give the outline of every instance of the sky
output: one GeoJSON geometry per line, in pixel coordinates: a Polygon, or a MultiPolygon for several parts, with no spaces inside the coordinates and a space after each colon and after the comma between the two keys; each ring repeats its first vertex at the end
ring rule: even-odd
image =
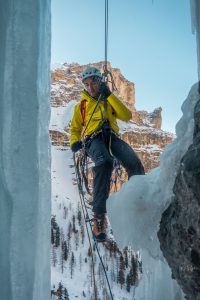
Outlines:
{"type": "MultiPolygon", "coordinates": [[[[135,106],[137,110],[153,111],[157,107],[162,107],[162,129],[175,133],[175,125],[182,115],[181,106],[187,96],[192,85],[198,81],[197,68],[196,39],[191,30],[190,0],[109,0],[108,59],[113,67],[120,69],[124,77],[135,84],[135,106]]],[[[105,56],[105,19],[104,14],[105,0],[52,0],[52,64],[68,62],[69,63],[76,62],[80,64],[85,64],[103,61],[105,56]]]]}

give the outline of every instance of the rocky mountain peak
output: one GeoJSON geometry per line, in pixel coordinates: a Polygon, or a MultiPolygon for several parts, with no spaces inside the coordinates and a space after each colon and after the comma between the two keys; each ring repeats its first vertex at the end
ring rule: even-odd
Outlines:
{"type": "MultiPolygon", "coordinates": [[[[67,103],[71,100],[80,98],[81,91],[83,87],[81,80],[81,72],[86,68],[90,66],[94,66],[100,69],[102,74],[104,71],[104,62],[98,62],[85,65],[80,65],[76,63],[68,64],[66,63],[52,71],[52,105],[54,106],[60,105],[63,103],[67,103]],[[55,91],[54,86],[55,88],[56,83],[60,83],[60,90],[58,96],[58,90],[55,91]],[[70,91],[67,96],[65,94],[70,91]]],[[[116,90],[114,92],[132,112],[132,120],[135,124],[149,126],[154,128],[161,129],[162,119],[161,114],[162,108],[156,108],[153,112],[149,113],[145,111],[137,111],[135,108],[135,87],[134,83],[126,79],[122,74],[119,68],[112,68],[109,61],[107,66],[109,71],[111,71],[113,78],[116,90]]],[[[112,89],[111,83],[109,83],[110,88],[112,89]]]]}

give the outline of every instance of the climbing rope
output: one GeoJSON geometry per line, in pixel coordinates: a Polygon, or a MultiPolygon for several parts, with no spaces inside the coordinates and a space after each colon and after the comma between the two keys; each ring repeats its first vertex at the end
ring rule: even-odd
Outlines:
{"type": "Polygon", "coordinates": [[[107,76],[107,70],[108,72],[107,65],[107,61],[108,45],[108,0],[105,0],[105,66],[104,73],[105,71],[105,76],[107,76]]]}
{"type": "Polygon", "coordinates": [[[111,83],[112,87],[112,91],[116,91],[117,89],[115,84],[114,81],[112,74],[108,69],[108,22],[109,18],[108,9],[108,0],[105,0],[105,57],[103,69],[103,74],[102,74],[104,82],[111,83]],[[110,76],[110,80],[109,78],[110,76]]]}
{"type": "Polygon", "coordinates": [[[103,268],[103,270],[105,275],[109,290],[110,294],[112,300],[114,299],[112,293],[106,270],[106,269],[99,251],[98,247],[97,242],[93,234],[92,227],[92,219],[90,219],[87,207],[85,201],[85,197],[83,189],[83,183],[81,177],[81,176],[78,165],[77,164],[75,154],[73,154],[73,158],[74,162],[76,176],[78,187],[80,200],[81,204],[81,208],[82,210],[85,223],[87,231],[88,238],[90,246],[92,258],[93,282],[94,280],[94,290],[95,300],[97,299],[97,295],[95,279],[94,263],[93,252],[92,248],[91,241],[87,224],[89,223],[89,225],[92,235],[95,248],[96,248],[99,259],[103,268]]]}
{"type": "Polygon", "coordinates": [[[92,273],[94,285],[94,295],[95,299],[93,300],[97,300],[97,295],[96,282],[95,277],[94,262],[94,258],[93,254],[92,245],[90,237],[88,228],[87,221],[89,218],[88,212],[84,210],[85,205],[83,187],[81,180],[80,174],[79,171],[78,166],[76,163],[75,154],[73,154],[74,165],[75,167],[75,171],[78,187],[79,194],[81,206],[82,211],[86,227],[87,234],[91,251],[92,265],[92,273]]]}
{"type": "MultiPolygon", "coordinates": [[[[84,136],[84,133],[85,135],[86,129],[87,129],[94,114],[99,104],[102,99],[102,94],[100,94],[98,98],[97,102],[94,108],[89,120],[88,121],[85,127],[83,132],[82,132],[81,137],[83,140],[84,136]]],[[[84,140],[83,143],[84,145],[84,140]]]]}

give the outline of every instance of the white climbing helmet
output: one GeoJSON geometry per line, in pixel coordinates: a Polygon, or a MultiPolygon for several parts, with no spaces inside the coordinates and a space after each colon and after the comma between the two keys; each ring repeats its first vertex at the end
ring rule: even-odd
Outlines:
{"type": "Polygon", "coordinates": [[[89,67],[85,69],[82,73],[82,81],[83,81],[87,78],[91,77],[96,76],[102,79],[102,76],[100,70],[95,67],[89,67]]]}

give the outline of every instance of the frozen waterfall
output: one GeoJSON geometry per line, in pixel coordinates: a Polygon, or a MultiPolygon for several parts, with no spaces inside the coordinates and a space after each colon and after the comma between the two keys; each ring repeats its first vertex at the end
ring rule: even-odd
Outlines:
{"type": "Polygon", "coordinates": [[[39,300],[50,299],[50,209],[51,205],[50,184],[50,151],[48,133],[48,123],[50,111],[49,97],[50,83],[50,2],[46,0],[40,0],[14,1],[0,1],[0,37],[1,41],[0,54],[0,300],[39,300]]]}

